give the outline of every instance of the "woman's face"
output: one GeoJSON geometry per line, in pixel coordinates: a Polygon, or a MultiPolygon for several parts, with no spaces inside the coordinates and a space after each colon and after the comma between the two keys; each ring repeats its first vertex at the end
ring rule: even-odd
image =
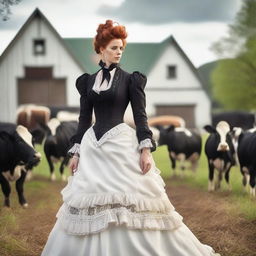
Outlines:
{"type": "Polygon", "coordinates": [[[105,48],[101,48],[102,59],[106,64],[106,66],[110,66],[113,63],[119,63],[124,49],[123,42],[121,39],[112,39],[105,48]]]}

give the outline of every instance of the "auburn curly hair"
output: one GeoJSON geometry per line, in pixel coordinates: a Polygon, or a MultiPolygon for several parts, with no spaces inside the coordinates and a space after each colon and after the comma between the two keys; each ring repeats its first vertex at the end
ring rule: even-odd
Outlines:
{"type": "Polygon", "coordinates": [[[100,24],[97,29],[97,33],[95,37],[93,42],[95,51],[98,55],[100,52],[100,47],[101,47],[105,48],[112,39],[121,39],[123,43],[124,48],[126,45],[127,32],[126,31],[125,26],[120,25],[116,22],[114,22],[111,20],[106,20],[106,23],[104,24],[100,24]]]}

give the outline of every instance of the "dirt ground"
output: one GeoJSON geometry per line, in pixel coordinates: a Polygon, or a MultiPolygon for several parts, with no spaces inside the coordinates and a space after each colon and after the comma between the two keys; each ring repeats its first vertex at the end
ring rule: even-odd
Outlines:
{"type": "MultiPolygon", "coordinates": [[[[256,256],[256,245],[255,241],[256,235],[256,221],[248,221],[241,217],[234,214],[230,214],[229,210],[230,206],[225,193],[219,194],[213,193],[209,193],[200,189],[188,187],[187,185],[177,185],[177,178],[166,181],[166,189],[169,197],[176,209],[184,218],[185,223],[202,242],[210,245],[223,256],[256,256]]],[[[65,183],[59,181],[55,182],[49,182],[46,178],[36,177],[43,184],[47,183],[47,189],[34,189],[27,197],[30,205],[28,209],[21,209],[18,204],[9,209],[0,208],[0,216],[9,212],[15,215],[18,229],[10,230],[8,235],[14,239],[22,241],[26,244],[26,248],[22,250],[17,249],[13,249],[10,255],[10,249],[7,253],[6,247],[0,245],[0,255],[4,256],[33,256],[40,255],[49,233],[55,221],[55,216],[58,209],[61,204],[61,199],[60,192],[65,183]]],[[[0,243],[5,240],[0,236],[0,243]]]]}
{"type": "Polygon", "coordinates": [[[255,241],[256,235],[256,220],[250,221],[234,213],[234,210],[230,211],[232,206],[228,199],[229,199],[229,192],[215,193],[211,193],[201,190],[203,189],[192,188],[185,185],[177,185],[174,178],[170,180],[166,181],[167,187],[167,193],[176,210],[183,216],[184,223],[190,228],[200,241],[213,247],[215,251],[219,253],[223,256],[256,256],[256,245],[255,241]]]}

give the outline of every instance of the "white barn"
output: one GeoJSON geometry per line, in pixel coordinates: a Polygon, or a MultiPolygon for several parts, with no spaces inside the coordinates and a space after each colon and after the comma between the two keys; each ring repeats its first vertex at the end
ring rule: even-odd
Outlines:
{"type": "MultiPolygon", "coordinates": [[[[0,98],[0,121],[15,122],[16,118],[16,110],[19,105],[31,103],[49,106],[79,106],[79,96],[74,85],[77,77],[84,72],[92,73],[99,69],[97,65],[98,59],[93,50],[91,38],[62,38],[38,8],[31,15],[8,46],[0,57],[0,74],[1,80],[0,87],[1,91],[0,98]]],[[[160,43],[128,43],[122,59],[121,67],[130,72],[138,70],[147,75],[148,83],[146,88],[148,116],[167,114],[179,115],[185,119],[188,127],[201,127],[206,124],[210,123],[211,102],[203,88],[196,69],[172,36],[160,43]]],[[[130,107],[126,112],[131,112],[130,107]]]]}

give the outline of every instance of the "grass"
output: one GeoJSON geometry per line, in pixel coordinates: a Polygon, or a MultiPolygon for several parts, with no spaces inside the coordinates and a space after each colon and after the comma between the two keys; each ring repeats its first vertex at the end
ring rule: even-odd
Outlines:
{"type": "MultiPolygon", "coordinates": [[[[238,167],[232,167],[230,174],[230,183],[232,187],[232,190],[229,194],[228,187],[224,179],[222,181],[221,186],[221,190],[213,192],[221,195],[228,193],[227,201],[230,205],[230,214],[240,214],[247,219],[251,220],[256,219],[256,199],[252,199],[249,194],[244,191],[242,184],[242,176],[238,167]]],[[[208,187],[208,168],[207,159],[203,149],[200,159],[198,168],[195,174],[190,170],[181,171],[177,165],[176,170],[176,174],[183,178],[175,179],[176,185],[182,184],[186,184],[189,186],[200,188],[203,190],[207,191],[208,187]]],[[[153,154],[157,167],[161,170],[162,177],[166,180],[170,178],[174,174],[171,168],[171,164],[168,155],[168,151],[166,146],[160,146],[153,154]]],[[[207,137],[207,136],[203,136],[203,145],[207,137]]]]}

